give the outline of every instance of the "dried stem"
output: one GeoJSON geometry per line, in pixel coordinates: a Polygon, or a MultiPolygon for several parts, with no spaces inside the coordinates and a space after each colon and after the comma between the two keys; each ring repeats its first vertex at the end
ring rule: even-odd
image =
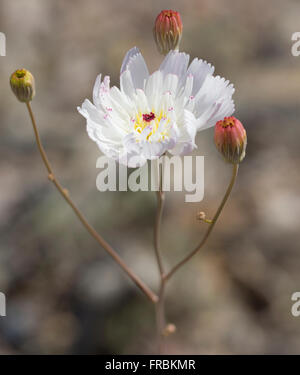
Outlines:
{"type": "Polygon", "coordinates": [[[42,144],[40,138],[36,123],[31,107],[30,102],[27,102],[26,104],[32,123],[37,145],[41,156],[46,168],[48,172],[48,176],[49,180],[53,183],[62,196],[71,207],[76,215],[87,230],[105,250],[116,262],[131,279],[144,294],[148,297],[151,302],[156,303],[158,302],[158,298],[156,294],[128,267],[116,252],[102,237],[87,221],[83,215],[76,206],[71,199],[67,190],[63,188],[55,176],[44,149],[42,144]]]}
{"type": "Polygon", "coordinates": [[[237,176],[239,164],[235,164],[233,165],[232,176],[229,185],[223,198],[220,205],[217,210],[203,238],[196,248],[182,260],[178,263],[165,275],[165,280],[169,280],[172,275],[180,268],[185,264],[203,247],[206,242],[216,223],[220,215],[231,192],[235,182],[237,176]]]}

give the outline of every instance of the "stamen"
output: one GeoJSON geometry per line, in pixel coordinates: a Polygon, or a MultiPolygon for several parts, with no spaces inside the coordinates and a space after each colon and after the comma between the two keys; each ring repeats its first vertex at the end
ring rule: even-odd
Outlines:
{"type": "Polygon", "coordinates": [[[233,116],[229,117],[225,117],[223,121],[221,119],[220,123],[221,123],[223,128],[232,127],[236,126],[235,125],[235,122],[233,116]]]}
{"type": "Polygon", "coordinates": [[[155,114],[152,112],[149,113],[151,114],[144,114],[142,115],[143,119],[143,121],[148,122],[150,122],[155,119],[155,114]]]}

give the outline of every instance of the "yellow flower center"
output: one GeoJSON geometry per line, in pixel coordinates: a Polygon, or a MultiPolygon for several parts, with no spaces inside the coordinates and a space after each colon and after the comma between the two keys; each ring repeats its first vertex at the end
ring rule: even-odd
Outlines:
{"type": "Polygon", "coordinates": [[[159,141],[164,140],[167,135],[169,134],[167,125],[170,123],[170,119],[169,119],[166,114],[162,109],[158,115],[157,115],[153,112],[147,113],[143,113],[140,111],[137,113],[134,125],[134,129],[139,133],[141,134],[147,127],[150,131],[146,138],[150,143],[151,141],[150,137],[156,133],[162,120],[166,120],[165,124],[162,131],[160,133],[161,137],[160,137],[159,141]]]}

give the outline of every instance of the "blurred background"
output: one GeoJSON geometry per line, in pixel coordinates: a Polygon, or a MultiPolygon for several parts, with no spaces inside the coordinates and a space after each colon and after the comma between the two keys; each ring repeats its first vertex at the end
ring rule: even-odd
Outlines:
{"type": "MultiPolygon", "coordinates": [[[[291,294],[300,290],[299,216],[300,212],[299,137],[300,59],[291,55],[291,35],[299,29],[300,4],[298,0],[274,1],[193,0],[187,1],[96,0],[74,1],[0,0],[0,31],[7,35],[7,57],[0,57],[0,289],[7,297],[7,317],[0,317],[0,354],[150,354],[155,352],[154,308],[88,234],[48,180],[36,147],[26,107],[16,100],[9,88],[9,76],[15,69],[25,67],[36,77],[37,94],[32,104],[44,144],[57,176],[92,223],[142,278],[154,288],[158,287],[158,275],[152,246],[153,224],[156,206],[155,194],[150,192],[98,192],[96,187],[98,147],[87,136],[84,119],[75,110],[86,97],[91,98],[95,78],[100,72],[111,75],[112,84],[118,85],[121,62],[127,50],[134,46],[140,48],[152,72],[162,62],[152,38],[152,28],[156,15],[163,9],[174,9],[181,13],[184,26],[181,50],[211,62],[216,68],[216,72],[235,84],[236,116],[243,122],[248,134],[247,155],[241,166],[235,189],[203,253],[198,255],[173,278],[167,289],[167,321],[177,324],[177,332],[168,339],[168,354],[300,354],[300,319],[291,315],[291,294]]],[[[196,155],[205,155],[205,199],[197,204],[184,203],[184,193],[168,193],[163,221],[162,242],[166,263],[171,266],[196,245],[207,227],[196,221],[196,214],[200,209],[213,216],[230,178],[231,168],[218,155],[213,142],[213,128],[198,134],[196,155]]]]}

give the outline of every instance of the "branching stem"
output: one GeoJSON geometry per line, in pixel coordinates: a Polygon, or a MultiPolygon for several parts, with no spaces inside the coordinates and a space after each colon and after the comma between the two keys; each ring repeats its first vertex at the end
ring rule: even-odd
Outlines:
{"type": "Polygon", "coordinates": [[[45,151],[42,144],[37,127],[34,115],[29,101],[26,104],[32,123],[38,149],[47,170],[49,179],[54,185],[62,196],[70,206],[80,221],[90,234],[104,249],[115,261],[131,279],[137,286],[148,298],[151,302],[156,303],[158,302],[158,297],[136,274],[130,269],[116,252],[102,237],[88,222],[84,216],[77,207],[71,199],[68,191],[64,188],[62,186],[56,178],[45,151]]]}

